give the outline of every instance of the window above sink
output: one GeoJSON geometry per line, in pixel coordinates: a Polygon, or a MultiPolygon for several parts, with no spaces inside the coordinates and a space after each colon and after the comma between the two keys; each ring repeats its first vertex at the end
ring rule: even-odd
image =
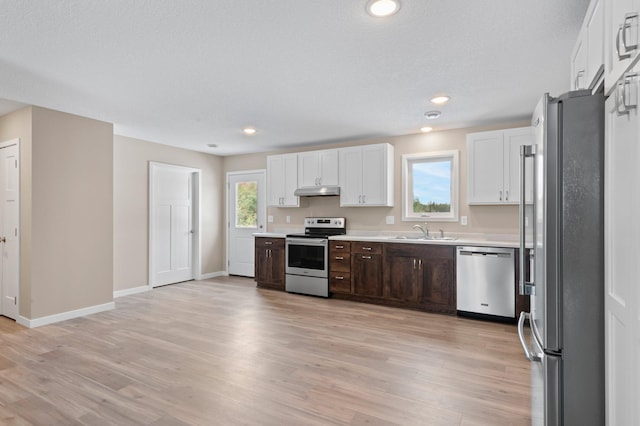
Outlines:
{"type": "Polygon", "coordinates": [[[402,173],[403,221],[458,221],[458,192],[459,154],[458,150],[402,155],[402,173]]]}

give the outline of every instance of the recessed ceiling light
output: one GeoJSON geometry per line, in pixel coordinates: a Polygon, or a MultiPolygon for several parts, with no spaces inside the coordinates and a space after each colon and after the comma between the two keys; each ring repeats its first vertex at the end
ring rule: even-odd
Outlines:
{"type": "Polygon", "coordinates": [[[390,16],[396,13],[400,8],[400,4],[399,0],[370,0],[367,4],[366,11],[371,15],[375,17],[385,17],[390,16]]]}
{"type": "Polygon", "coordinates": [[[430,120],[439,118],[441,116],[441,112],[439,111],[428,111],[430,112],[425,112],[424,115],[427,119],[431,119],[430,120]]]}
{"type": "Polygon", "coordinates": [[[246,127],[241,131],[247,135],[252,135],[256,133],[256,129],[251,127],[246,127]]]}
{"type": "Polygon", "coordinates": [[[211,143],[211,144],[206,145],[211,148],[215,148],[219,146],[216,144],[211,143]]]}
{"type": "Polygon", "coordinates": [[[450,100],[450,96],[446,96],[442,95],[444,96],[437,96],[430,99],[431,102],[435,104],[444,104],[450,100]]]}
{"type": "Polygon", "coordinates": [[[430,132],[434,129],[431,127],[425,126],[427,127],[422,127],[420,130],[421,132],[426,133],[430,132]]]}

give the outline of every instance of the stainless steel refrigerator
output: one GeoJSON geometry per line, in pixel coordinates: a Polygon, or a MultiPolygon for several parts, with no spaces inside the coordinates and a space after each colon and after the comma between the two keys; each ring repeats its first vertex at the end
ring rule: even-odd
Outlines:
{"type": "Polygon", "coordinates": [[[520,313],[518,330],[525,355],[531,362],[532,425],[605,425],[604,340],[604,95],[586,90],[567,93],[554,99],[546,93],[536,107],[532,120],[535,131],[535,145],[521,147],[520,256],[520,292],[531,296],[531,313],[520,313]],[[526,339],[524,325],[528,319],[530,327],[530,338],[526,339]]]}

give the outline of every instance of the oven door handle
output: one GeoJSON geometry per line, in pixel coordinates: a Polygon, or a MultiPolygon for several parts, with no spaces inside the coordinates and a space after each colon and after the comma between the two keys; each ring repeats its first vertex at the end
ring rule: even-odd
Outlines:
{"type": "Polygon", "coordinates": [[[285,243],[291,244],[308,245],[321,246],[325,246],[328,244],[328,240],[324,239],[302,238],[287,238],[285,243]]]}

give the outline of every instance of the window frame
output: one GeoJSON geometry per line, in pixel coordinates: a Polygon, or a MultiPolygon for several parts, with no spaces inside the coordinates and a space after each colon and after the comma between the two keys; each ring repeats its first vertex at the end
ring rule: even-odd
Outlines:
{"type": "Polygon", "coordinates": [[[446,150],[448,151],[427,152],[402,155],[402,221],[408,221],[439,222],[457,222],[459,214],[459,150],[446,150]],[[450,190],[451,198],[451,211],[447,213],[426,213],[418,215],[413,212],[413,174],[410,164],[422,160],[432,161],[445,160],[451,162],[451,186],[450,190]]]}

